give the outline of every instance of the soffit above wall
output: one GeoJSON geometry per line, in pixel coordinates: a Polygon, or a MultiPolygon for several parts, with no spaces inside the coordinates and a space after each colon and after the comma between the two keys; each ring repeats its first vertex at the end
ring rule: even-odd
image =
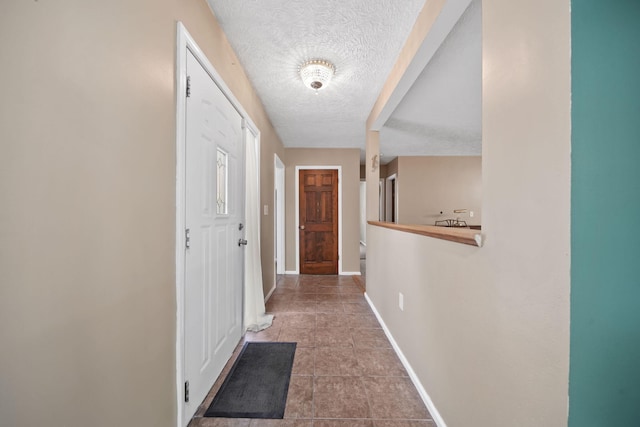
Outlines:
{"type": "Polygon", "coordinates": [[[397,156],[436,155],[444,156],[459,155],[481,155],[481,95],[482,87],[481,2],[473,1],[462,15],[409,90],[380,130],[380,150],[383,155],[382,162],[386,162],[397,156]]]}

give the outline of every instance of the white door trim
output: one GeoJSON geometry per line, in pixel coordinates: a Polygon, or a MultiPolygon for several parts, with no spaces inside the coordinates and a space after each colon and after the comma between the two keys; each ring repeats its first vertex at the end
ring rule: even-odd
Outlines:
{"type": "Polygon", "coordinates": [[[242,117],[246,126],[259,138],[259,131],[249,116],[216,70],[196,43],[182,23],[178,21],[176,40],[176,171],[176,243],[175,247],[176,271],[176,366],[175,370],[176,380],[176,427],[183,427],[184,397],[184,306],[185,302],[184,285],[185,270],[184,233],[186,221],[185,214],[185,150],[186,144],[185,133],[186,125],[185,121],[186,105],[186,65],[187,49],[192,53],[242,117]]]}
{"type": "Polygon", "coordinates": [[[296,212],[295,217],[296,254],[296,265],[295,274],[300,274],[300,245],[299,241],[300,233],[299,227],[300,223],[299,212],[299,174],[300,170],[338,170],[338,273],[339,275],[343,274],[342,259],[342,166],[304,166],[295,166],[295,208],[296,212]]]}
{"type": "Polygon", "coordinates": [[[379,208],[378,206],[379,214],[379,221],[386,221],[386,211],[385,207],[386,205],[385,201],[386,195],[386,191],[385,178],[380,178],[379,183],[379,208]]]}
{"type": "Polygon", "coordinates": [[[395,212],[395,223],[398,223],[398,190],[399,192],[397,177],[395,173],[386,178],[385,195],[385,202],[386,206],[385,211],[385,221],[391,222],[391,216],[392,208],[395,212]],[[395,187],[395,194],[392,194],[392,185],[396,186],[395,187]]]}
{"type": "MultiPolygon", "coordinates": [[[[285,258],[284,254],[285,242],[285,184],[285,168],[284,164],[278,155],[274,153],[274,198],[276,206],[274,206],[275,215],[274,216],[274,248],[276,255],[276,262],[277,268],[274,275],[285,273],[285,258]]],[[[276,284],[276,277],[274,277],[274,289],[276,284]]]]}

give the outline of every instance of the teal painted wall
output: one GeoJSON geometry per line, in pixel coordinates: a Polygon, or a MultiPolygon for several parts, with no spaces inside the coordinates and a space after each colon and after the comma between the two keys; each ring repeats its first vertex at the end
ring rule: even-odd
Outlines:
{"type": "Polygon", "coordinates": [[[573,0],[572,5],[572,190],[571,347],[569,396],[570,400],[569,427],[640,427],[640,4],[640,0],[573,0]]]}

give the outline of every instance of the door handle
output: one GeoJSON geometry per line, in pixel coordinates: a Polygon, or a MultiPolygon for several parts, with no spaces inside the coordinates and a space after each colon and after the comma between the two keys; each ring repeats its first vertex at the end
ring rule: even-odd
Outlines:
{"type": "Polygon", "coordinates": [[[305,226],[304,225],[300,225],[302,226],[299,226],[300,231],[301,230],[305,230],[305,226]]]}
{"type": "Polygon", "coordinates": [[[238,246],[248,245],[246,244],[248,244],[247,240],[240,238],[238,242],[238,246]]]}

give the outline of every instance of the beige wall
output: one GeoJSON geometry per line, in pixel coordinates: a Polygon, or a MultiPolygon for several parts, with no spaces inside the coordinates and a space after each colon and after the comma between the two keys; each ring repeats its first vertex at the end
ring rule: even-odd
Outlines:
{"type": "MultiPolygon", "coordinates": [[[[25,1],[7,0],[0,3],[0,76],[4,84],[0,110],[0,201],[0,343],[0,425],[13,427],[50,426],[174,426],[176,415],[175,368],[175,100],[174,85],[176,21],[181,19],[262,132],[262,155],[283,151],[259,101],[204,0],[25,1]]],[[[272,181],[272,161],[262,160],[262,183],[267,188],[272,181]]],[[[268,226],[262,225],[265,257],[273,246],[268,226]]],[[[263,204],[271,203],[272,191],[264,191],[263,204]]]]}
{"type": "Polygon", "coordinates": [[[482,220],[485,247],[478,248],[372,226],[367,229],[367,291],[448,427],[511,427],[566,426],[568,404],[570,248],[570,1],[504,0],[483,0],[483,89],[482,220]],[[405,311],[398,310],[398,292],[404,293],[405,311]]]}
{"type": "Polygon", "coordinates": [[[286,251],[285,266],[287,271],[293,271],[297,270],[295,249],[297,236],[296,223],[297,212],[295,190],[295,182],[296,166],[342,166],[342,272],[360,272],[359,257],[359,221],[360,149],[311,149],[287,148],[284,162],[286,166],[285,175],[285,223],[285,239],[286,251]]]}
{"type": "Polygon", "coordinates": [[[398,190],[398,222],[405,224],[421,224],[434,225],[436,220],[460,218],[458,219],[466,221],[468,225],[481,225],[482,161],[480,156],[422,156],[418,157],[399,157],[397,182],[398,190]],[[471,219],[469,212],[463,213],[453,213],[459,209],[467,209],[475,214],[471,219]]]}
{"type": "Polygon", "coordinates": [[[262,265],[263,287],[265,297],[276,284],[275,257],[275,218],[274,214],[275,210],[274,197],[275,180],[274,155],[276,153],[281,160],[285,157],[285,152],[278,136],[269,121],[268,117],[264,116],[263,126],[258,125],[262,131],[261,136],[260,165],[260,187],[261,207],[268,206],[268,214],[264,216],[264,208],[261,209],[261,251],[262,265]]]}

